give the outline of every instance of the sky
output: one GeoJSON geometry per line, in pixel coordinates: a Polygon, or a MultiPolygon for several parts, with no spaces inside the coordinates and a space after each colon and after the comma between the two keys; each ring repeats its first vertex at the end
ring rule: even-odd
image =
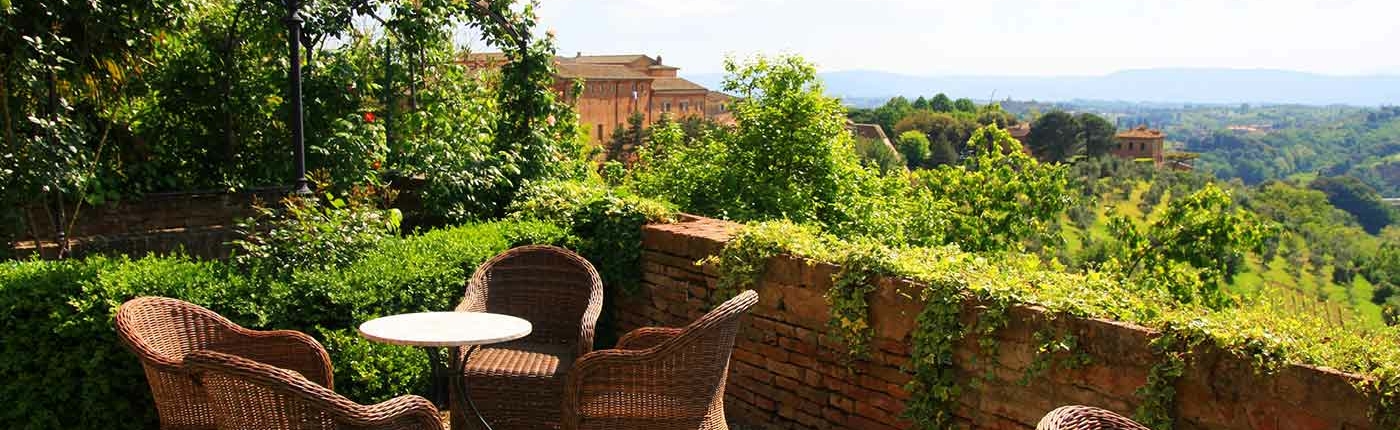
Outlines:
{"type": "Polygon", "coordinates": [[[1152,68],[1230,68],[1291,70],[1336,75],[1400,74],[1400,0],[681,0],[540,0],[540,30],[557,34],[560,55],[638,53],[662,56],[664,63],[682,68],[682,73],[720,73],[725,56],[798,54],[817,64],[822,71],[875,70],[917,75],[1073,76],[1100,75],[1122,70],[1152,68]]]}

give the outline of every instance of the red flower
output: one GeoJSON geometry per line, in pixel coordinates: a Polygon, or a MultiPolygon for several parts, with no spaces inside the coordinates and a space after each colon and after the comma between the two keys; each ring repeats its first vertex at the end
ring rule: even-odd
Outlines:
{"type": "Polygon", "coordinates": [[[372,164],[371,166],[373,170],[380,170],[381,166],[381,161],[379,160],[375,160],[372,164]]]}
{"type": "Polygon", "coordinates": [[[366,123],[370,123],[374,122],[376,117],[374,113],[372,112],[365,112],[363,115],[364,120],[366,123]]]}

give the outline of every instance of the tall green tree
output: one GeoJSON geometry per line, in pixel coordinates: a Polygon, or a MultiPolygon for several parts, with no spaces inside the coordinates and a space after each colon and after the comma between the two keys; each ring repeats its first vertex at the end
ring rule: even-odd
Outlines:
{"type": "Polygon", "coordinates": [[[929,102],[924,96],[920,96],[913,102],[912,107],[917,110],[925,110],[929,109],[929,102]]]}
{"type": "Polygon", "coordinates": [[[643,146],[648,132],[645,126],[644,116],[639,112],[634,112],[628,119],[626,127],[621,125],[617,126],[613,134],[607,150],[606,159],[613,161],[627,161],[628,155],[633,154],[643,146]]]}
{"type": "Polygon", "coordinates": [[[947,95],[942,93],[937,93],[929,102],[929,108],[934,111],[939,112],[952,112],[954,108],[952,100],[947,95]]]}
{"type": "Polygon", "coordinates": [[[679,131],[654,130],[654,148],[644,150],[636,176],[637,188],[646,195],[663,197],[685,210],[708,215],[743,220],[786,219],[832,226],[849,224],[858,217],[849,203],[864,193],[861,185],[875,175],[861,167],[853,149],[852,134],[845,129],[845,111],[838,100],[825,96],[813,66],[799,57],[758,57],[746,63],[726,61],[725,91],[740,97],[733,110],[736,126],[731,133],[707,134],[687,142],[679,131]]]}
{"type": "Polygon", "coordinates": [[[1112,123],[1097,115],[1085,112],[1076,115],[1075,119],[1077,123],[1085,154],[1090,157],[1096,157],[1108,154],[1115,144],[1116,127],[1112,123]]]}
{"type": "Polygon", "coordinates": [[[953,103],[953,107],[955,111],[961,112],[976,113],[978,109],[976,104],[971,99],[965,98],[958,98],[953,103]]]}
{"type": "Polygon", "coordinates": [[[1055,110],[1039,117],[1032,125],[1028,138],[1030,147],[1035,155],[1043,161],[1056,162],[1065,162],[1080,154],[1084,147],[1078,123],[1072,115],[1063,111],[1055,110]]]}

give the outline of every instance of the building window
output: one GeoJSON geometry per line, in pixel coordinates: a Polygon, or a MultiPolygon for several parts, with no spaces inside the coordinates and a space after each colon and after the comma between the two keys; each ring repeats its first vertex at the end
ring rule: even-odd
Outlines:
{"type": "Polygon", "coordinates": [[[670,112],[671,108],[671,102],[668,101],[663,103],[663,112],[670,112]]]}
{"type": "Polygon", "coordinates": [[[605,127],[601,124],[597,124],[597,132],[598,140],[601,142],[603,138],[604,128],[605,127]]]}
{"type": "Polygon", "coordinates": [[[680,112],[684,112],[688,111],[688,102],[682,101],[680,105],[680,112]]]}

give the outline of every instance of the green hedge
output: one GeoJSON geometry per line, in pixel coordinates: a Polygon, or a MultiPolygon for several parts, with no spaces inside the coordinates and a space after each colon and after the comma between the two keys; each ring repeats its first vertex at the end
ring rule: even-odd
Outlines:
{"type": "Polygon", "coordinates": [[[535,222],[497,222],[446,229],[400,239],[387,239],[362,258],[340,269],[298,271],[281,280],[244,274],[221,262],[196,261],[181,257],[152,257],[135,260],[104,257],[59,262],[35,261],[0,263],[0,318],[4,321],[0,376],[6,383],[0,389],[0,418],[10,428],[37,429],[70,428],[111,429],[156,428],[156,414],[139,361],[120,344],[113,327],[114,312],[123,301],[146,294],[173,297],[204,305],[249,328],[295,329],[306,332],[325,344],[334,362],[337,392],[367,404],[407,393],[426,392],[428,363],[421,350],[370,343],[361,339],[353,330],[358,323],[377,316],[404,312],[451,309],[462,295],[465,279],[476,265],[498,252],[523,243],[571,243],[567,232],[551,224],[535,222]]]}

